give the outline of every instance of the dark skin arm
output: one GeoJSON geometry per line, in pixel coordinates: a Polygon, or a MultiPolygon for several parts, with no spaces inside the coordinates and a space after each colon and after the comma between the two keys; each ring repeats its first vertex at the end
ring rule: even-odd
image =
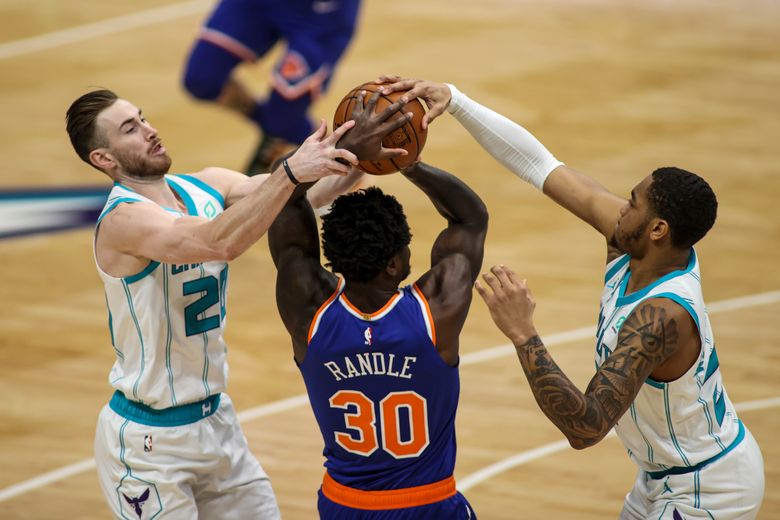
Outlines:
{"type": "Polygon", "coordinates": [[[584,393],[577,388],[555,362],[533,326],[532,315],[535,303],[524,281],[518,280],[513,272],[507,268],[496,266],[484,278],[488,288],[478,283],[477,290],[486,302],[497,325],[512,341],[537,403],[544,413],[564,434],[573,448],[582,449],[596,444],[608,433],[629,408],[648,377],[661,380],[663,373],[675,379],[687,371],[695,359],[690,357],[690,353],[698,353],[700,340],[693,320],[683,308],[671,300],[660,298],[648,299],[639,304],[627,318],[620,331],[616,349],[598,369],[584,393]]]}
{"type": "Polygon", "coordinates": [[[303,196],[308,186],[299,186],[268,232],[270,252],[277,270],[276,298],[280,315],[291,337],[296,361],[300,364],[305,358],[308,342],[308,328],[317,309],[335,290],[338,282],[337,277],[322,267],[320,260],[320,248],[316,218],[307,198],[303,196]]]}
{"type": "MultiPolygon", "coordinates": [[[[337,278],[321,266],[318,232],[315,215],[304,194],[312,184],[301,184],[295,191],[268,231],[270,252],[277,270],[277,303],[280,315],[292,339],[296,359],[299,363],[304,361],[308,340],[308,328],[314,315],[321,304],[336,290],[337,278]]],[[[393,119],[388,119],[403,106],[403,102],[391,104],[379,114],[375,113],[375,106],[380,94],[373,95],[366,104],[362,91],[350,117],[355,121],[355,126],[338,141],[338,145],[351,151],[361,159],[383,159],[405,154],[405,150],[383,148],[382,141],[384,137],[406,123],[411,114],[393,119]]]]}
{"type": "Polygon", "coordinates": [[[471,286],[481,270],[488,219],[488,213],[484,204],[477,194],[456,177],[440,169],[418,162],[401,173],[427,195],[437,210],[447,221],[447,226],[438,236],[431,250],[431,269],[421,276],[416,283],[428,301],[436,329],[436,349],[447,364],[454,365],[458,362],[459,335],[464,324],[472,298],[471,286]]]}

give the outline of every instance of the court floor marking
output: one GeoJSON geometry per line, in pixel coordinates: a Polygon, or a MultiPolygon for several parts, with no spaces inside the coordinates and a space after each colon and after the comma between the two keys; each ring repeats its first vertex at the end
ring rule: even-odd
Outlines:
{"type": "MultiPolygon", "coordinates": [[[[513,456],[488,466],[461,479],[458,485],[459,490],[465,490],[499,473],[564,449],[569,446],[567,440],[547,444],[513,456]]],[[[91,458],[48,472],[0,490],[0,502],[5,501],[95,468],[95,459],[91,458]]],[[[713,314],[780,302],[780,290],[713,302],[707,306],[709,314],[713,314]]],[[[305,393],[248,409],[237,414],[239,421],[243,423],[309,404],[305,393]]],[[[466,366],[505,356],[515,354],[512,345],[501,345],[466,354],[461,357],[461,365],[466,366]]],[[[544,336],[545,345],[549,347],[592,337],[595,333],[595,327],[583,327],[568,331],[544,336]]],[[[761,409],[780,405],[780,396],[761,400],[747,402],[736,406],[737,410],[750,410],[761,409]]]]}
{"type": "Polygon", "coordinates": [[[0,60],[11,58],[59,47],[98,37],[181,18],[192,15],[204,13],[214,2],[210,0],[192,0],[161,7],[153,8],[77,26],[45,33],[35,36],[14,40],[0,44],[0,60]]]}

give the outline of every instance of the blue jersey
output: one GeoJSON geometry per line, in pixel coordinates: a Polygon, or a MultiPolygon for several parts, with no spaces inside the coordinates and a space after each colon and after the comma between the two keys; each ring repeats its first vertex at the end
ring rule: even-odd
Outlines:
{"type": "Polygon", "coordinates": [[[312,321],[306,358],[300,366],[311,404],[323,437],[326,472],[339,484],[362,490],[388,490],[421,486],[452,477],[456,458],[455,419],[459,393],[459,368],[446,365],[435,348],[435,328],[425,298],[416,286],[407,286],[399,290],[382,309],[372,314],[361,313],[343,294],[343,281],[333,296],[321,306],[312,321]]]}

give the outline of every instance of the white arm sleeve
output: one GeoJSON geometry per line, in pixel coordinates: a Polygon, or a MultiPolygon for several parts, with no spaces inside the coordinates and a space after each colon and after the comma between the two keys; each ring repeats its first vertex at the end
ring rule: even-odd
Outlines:
{"type": "Polygon", "coordinates": [[[533,135],[520,125],[472,100],[451,84],[447,84],[452,96],[448,110],[486,151],[517,176],[541,190],[547,177],[554,169],[563,164],[554,157],[533,135]]]}

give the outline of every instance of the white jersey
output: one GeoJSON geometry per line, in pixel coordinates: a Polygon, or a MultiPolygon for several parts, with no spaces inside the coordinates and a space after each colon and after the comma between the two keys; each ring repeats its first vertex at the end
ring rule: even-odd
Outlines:
{"type": "Polygon", "coordinates": [[[596,366],[600,366],[616,348],[619,331],[624,321],[638,304],[650,298],[666,298],[675,301],[690,314],[697,326],[701,341],[701,349],[698,359],[686,373],[676,380],[668,383],[654,381],[648,378],[630,408],[618,422],[615,429],[631,457],[640,467],[656,478],[668,473],[682,473],[724,455],[739,444],[745,435],[745,431],[723,386],[712,330],[702,296],[699,266],[695,251],[691,249],[689,262],[686,268],[667,274],[646,287],[630,295],[624,294],[631,275],[628,255],[621,256],[607,265],[604,290],[602,294],[596,348],[596,366]]]}
{"type": "MultiPolygon", "coordinates": [[[[150,261],[149,265],[137,274],[122,278],[113,277],[96,267],[104,283],[109,316],[109,327],[116,358],[109,377],[110,384],[123,393],[127,399],[158,409],[173,407],[201,400],[225,390],[227,377],[226,346],[223,337],[228,271],[227,263],[220,261],[180,265],[150,261]]],[[[221,194],[200,180],[186,175],[165,175],[166,181],[186,205],[188,214],[212,219],[224,211],[224,200],[221,194]]],[[[156,203],[117,182],[111,191],[97,224],[120,203],[156,203]]],[[[180,211],[170,208],[162,208],[181,217],[180,211]]]]}

